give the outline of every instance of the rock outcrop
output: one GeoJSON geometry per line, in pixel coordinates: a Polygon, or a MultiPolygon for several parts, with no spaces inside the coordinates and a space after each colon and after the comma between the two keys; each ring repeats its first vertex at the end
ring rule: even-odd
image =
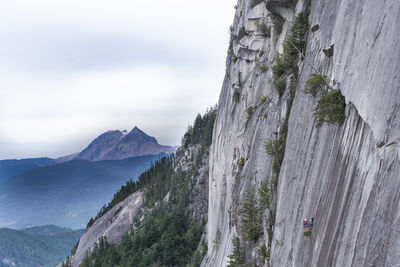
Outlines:
{"type": "Polygon", "coordinates": [[[395,0],[381,1],[314,1],[300,0],[292,6],[269,0],[251,8],[251,0],[239,0],[232,29],[234,35],[238,30],[249,25],[249,14],[254,17],[254,9],[272,30],[270,37],[260,34],[261,28],[251,32],[240,40],[234,40],[227,61],[226,75],[219,101],[219,108],[214,130],[210,156],[208,235],[208,253],[201,266],[226,266],[233,248],[232,241],[235,236],[241,237],[247,266],[396,266],[400,264],[399,200],[400,188],[399,172],[400,136],[400,94],[399,85],[400,39],[396,33],[400,26],[400,2],[395,0]],[[310,27],[318,24],[314,31],[308,31],[306,54],[298,62],[298,76],[289,73],[285,76],[286,86],[282,96],[274,89],[272,66],[276,55],[283,52],[282,43],[287,39],[294,17],[300,12],[308,13],[310,27]],[[316,127],[313,111],[321,94],[314,97],[304,92],[305,83],[316,70],[326,76],[332,89],[340,90],[346,100],[346,121],[339,125],[325,123],[320,129],[316,127]],[[248,190],[256,193],[266,176],[271,186],[270,205],[262,213],[263,234],[257,242],[245,241],[241,227],[242,222],[238,211],[243,203],[243,197],[248,190]],[[273,169],[273,158],[265,152],[265,144],[283,133],[287,131],[283,161],[277,177],[273,169]],[[257,55],[243,59],[237,52],[243,47],[250,47],[254,40],[262,44],[257,55]],[[301,222],[305,217],[315,217],[315,224],[311,237],[304,236],[301,222]],[[277,15],[285,20],[280,35],[273,30],[274,19],[277,15]],[[334,53],[328,58],[322,50],[334,44],[334,53]],[[264,245],[268,249],[263,257],[260,252],[264,245]]]}
{"type": "Polygon", "coordinates": [[[85,256],[86,252],[90,252],[93,248],[94,244],[98,242],[100,237],[106,237],[107,241],[114,244],[119,243],[123,235],[133,227],[134,220],[138,215],[139,211],[142,207],[144,199],[144,194],[140,191],[133,194],[123,201],[119,203],[101,217],[94,222],[92,226],[87,229],[80,239],[76,252],[71,257],[71,264],[73,267],[77,267],[85,256]]]}

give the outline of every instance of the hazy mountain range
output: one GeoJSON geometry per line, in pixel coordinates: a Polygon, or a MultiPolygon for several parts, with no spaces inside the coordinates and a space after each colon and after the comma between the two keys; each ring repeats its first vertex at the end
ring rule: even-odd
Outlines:
{"type": "Polygon", "coordinates": [[[16,175],[31,169],[39,167],[48,166],[56,164],[56,162],[54,159],[46,158],[28,158],[30,159],[25,159],[17,160],[13,159],[7,160],[0,160],[0,183],[1,183],[16,175]]]}
{"type": "Polygon", "coordinates": [[[102,205],[110,200],[119,187],[130,179],[136,180],[139,174],[150,167],[151,162],[166,154],[174,151],[173,147],[160,145],[155,138],[148,135],[136,127],[131,132],[121,131],[109,131],[99,136],[84,150],[74,155],[53,159],[46,158],[15,160],[6,160],[0,161],[0,181],[4,181],[0,185],[0,227],[10,227],[18,229],[35,225],[52,224],[75,228],[81,228],[85,226],[90,217],[95,215],[102,205]]]}

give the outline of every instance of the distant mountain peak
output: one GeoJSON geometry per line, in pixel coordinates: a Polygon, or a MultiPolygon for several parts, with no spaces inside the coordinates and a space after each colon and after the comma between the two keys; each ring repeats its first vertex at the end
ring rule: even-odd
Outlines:
{"type": "Polygon", "coordinates": [[[148,135],[137,127],[136,125],[126,136],[126,137],[122,138],[125,139],[120,141],[125,142],[129,142],[133,139],[135,139],[140,142],[145,141],[151,142],[155,144],[158,144],[157,139],[153,137],[148,135]]]}
{"type": "Polygon", "coordinates": [[[132,157],[148,155],[156,155],[162,153],[170,153],[176,150],[174,147],[160,145],[154,137],[150,136],[136,126],[128,133],[127,129],[122,131],[118,130],[110,130],[100,135],[91,142],[86,148],[72,159],[80,159],[92,161],[109,160],[118,160],[132,157]]]}
{"type": "Polygon", "coordinates": [[[134,126],[134,127],[131,131],[130,133],[135,134],[146,134],[136,126],[134,126]]]}
{"type": "Polygon", "coordinates": [[[134,126],[134,127],[129,134],[136,134],[149,136],[145,133],[140,129],[136,126],[134,126]]]}

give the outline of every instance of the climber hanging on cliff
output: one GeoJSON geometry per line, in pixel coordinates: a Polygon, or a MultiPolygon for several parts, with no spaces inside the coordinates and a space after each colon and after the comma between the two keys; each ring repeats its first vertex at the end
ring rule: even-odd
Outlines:
{"type": "Polygon", "coordinates": [[[304,219],[303,222],[303,229],[311,229],[313,228],[313,224],[314,218],[312,217],[309,219],[304,219]]]}

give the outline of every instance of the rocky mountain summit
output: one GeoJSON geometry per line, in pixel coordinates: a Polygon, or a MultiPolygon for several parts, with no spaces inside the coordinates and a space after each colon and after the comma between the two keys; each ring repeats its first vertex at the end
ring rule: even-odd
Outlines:
{"type": "Polygon", "coordinates": [[[102,134],[89,144],[89,146],[79,153],[67,159],[81,159],[90,161],[111,160],[119,160],[127,158],[148,155],[156,155],[162,153],[170,153],[175,151],[175,147],[160,145],[154,137],[148,135],[135,126],[131,132],[115,130],[109,131],[102,134]]]}
{"type": "Polygon", "coordinates": [[[54,159],[44,157],[42,158],[37,158],[0,160],[0,184],[13,177],[35,168],[49,166],[74,160],[100,161],[107,160],[121,160],[134,157],[153,155],[166,154],[173,153],[177,147],[173,146],[160,145],[154,137],[148,135],[137,127],[134,127],[131,132],[115,130],[111,130],[104,133],[99,136],[89,144],[87,148],[79,152],[54,159]]]}

